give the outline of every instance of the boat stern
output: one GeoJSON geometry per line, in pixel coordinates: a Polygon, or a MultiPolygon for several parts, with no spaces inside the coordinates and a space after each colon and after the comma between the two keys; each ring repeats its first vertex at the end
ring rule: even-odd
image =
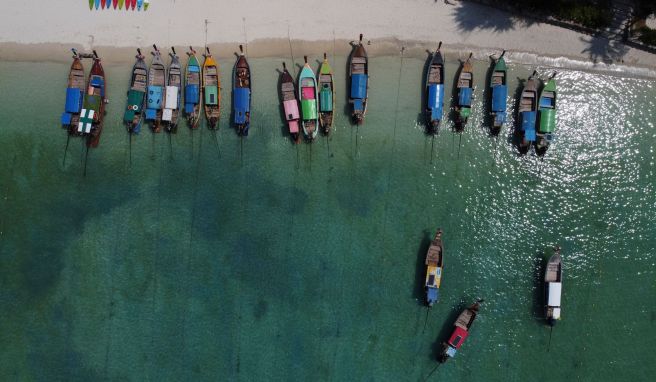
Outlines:
{"type": "Polygon", "coordinates": [[[432,307],[435,303],[439,302],[439,288],[438,288],[430,286],[426,288],[426,302],[429,307],[432,307]]]}

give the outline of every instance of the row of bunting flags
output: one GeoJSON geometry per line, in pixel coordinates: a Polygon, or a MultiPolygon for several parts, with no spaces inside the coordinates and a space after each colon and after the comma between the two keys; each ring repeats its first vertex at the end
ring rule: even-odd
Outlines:
{"type": "Polygon", "coordinates": [[[126,10],[147,10],[149,6],[149,0],[89,0],[89,7],[92,11],[95,7],[96,10],[101,9],[109,9],[113,7],[113,9],[123,9],[124,5],[126,10]]]}

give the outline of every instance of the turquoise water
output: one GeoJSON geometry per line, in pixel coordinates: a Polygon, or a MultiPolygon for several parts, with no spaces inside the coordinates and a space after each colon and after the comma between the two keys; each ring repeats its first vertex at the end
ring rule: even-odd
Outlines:
{"type": "MultiPolygon", "coordinates": [[[[433,370],[438,342],[448,336],[455,316],[478,296],[486,299],[471,335],[455,359],[440,367],[430,379],[460,381],[593,380],[597,381],[648,380],[656,371],[653,354],[656,316],[654,159],[656,87],[652,81],[565,70],[559,72],[558,140],[542,161],[533,155],[519,156],[507,141],[508,127],[497,140],[489,137],[483,123],[483,84],[487,63],[476,63],[476,97],[473,115],[460,141],[446,126],[433,141],[418,124],[424,59],[391,57],[373,58],[369,114],[363,127],[350,127],[340,106],[334,135],[294,147],[286,136],[276,92],[280,59],[251,59],[254,75],[254,111],[251,135],[242,142],[228,126],[229,113],[223,113],[219,132],[181,130],[172,140],[145,130],[133,140],[130,166],[127,134],[120,124],[130,67],[107,65],[110,103],[100,147],[89,154],[87,172],[83,177],[84,146],[72,139],[63,165],[66,135],[58,126],[68,65],[0,62],[0,194],[0,344],[0,375],[2,380],[390,380],[422,380],[433,370]],[[555,328],[548,351],[549,331],[540,319],[540,264],[545,248],[562,245],[565,268],[562,322],[555,328]],[[422,305],[423,260],[427,243],[437,227],[444,229],[446,261],[440,301],[427,316],[422,305]],[[397,104],[398,73],[403,77],[397,104]]],[[[338,105],[345,105],[344,57],[336,57],[338,105]]],[[[510,90],[534,69],[510,64],[510,90]]],[[[233,59],[222,59],[224,104],[229,105],[229,71],[233,59]]],[[[456,61],[448,62],[447,79],[455,76],[456,61]]]]}

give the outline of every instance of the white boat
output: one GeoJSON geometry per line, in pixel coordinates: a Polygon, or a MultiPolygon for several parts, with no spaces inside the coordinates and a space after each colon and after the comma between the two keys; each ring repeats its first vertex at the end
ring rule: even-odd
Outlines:
{"type": "Polygon", "coordinates": [[[562,261],[560,253],[560,248],[556,246],[554,255],[552,255],[548,261],[545,273],[545,314],[547,322],[549,326],[554,326],[557,320],[560,320],[561,316],[561,305],[562,283],[562,261]]]}

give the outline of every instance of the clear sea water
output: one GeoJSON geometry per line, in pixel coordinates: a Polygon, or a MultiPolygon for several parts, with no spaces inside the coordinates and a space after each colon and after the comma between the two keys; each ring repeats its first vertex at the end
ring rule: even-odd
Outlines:
{"type": "MultiPolygon", "coordinates": [[[[277,93],[279,59],[254,59],[254,108],[252,132],[242,143],[230,126],[226,107],[216,136],[204,128],[191,134],[184,124],[169,143],[167,135],[144,132],[133,140],[130,166],[127,134],[120,123],[131,67],[107,64],[110,104],[100,147],[89,154],[87,174],[83,177],[84,145],[72,138],[63,164],[66,134],[59,126],[68,64],[0,62],[0,380],[52,380],[421,381],[433,370],[438,343],[449,335],[455,316],[478,296],[486,300],[470,336],[456,357],[435,371],[430,380],[457,381],[648,381],[656,372],[656,230],[655,157],[656,87],[654,81],[567,70],[559,70],[558,140],[542,160],[531,154],[521,157],[508,142],[508,126],[498,138],[490,138],[484,125],[483,91],[487,62],[477,62],[474,112],[461,139],[445,125],[434,140],[424,134],[420,123],[423,59],[382,56],[371,60],[370,109],[364,126],[352,127],[345,117],[345,57],[336,57],[338,119],[333,136],[295,147],[285,134],[277,93]],[[551,334],[541,319],[541,270],[545,249],[560,244],[565,264],[562,320],[551,334]],[[422,304],[423,260],[428,241],[439,226],[444,230],[446,261],[440,301],[427,316],[422,304]]],[[[510,94],[534,68],[510,64],[510,94]]],[[[231,58],[222,58],[224,104],[229,106],[231,58]]],[[[458,63],[450,56],[446,77],[452,82],[458,63]]]]}

